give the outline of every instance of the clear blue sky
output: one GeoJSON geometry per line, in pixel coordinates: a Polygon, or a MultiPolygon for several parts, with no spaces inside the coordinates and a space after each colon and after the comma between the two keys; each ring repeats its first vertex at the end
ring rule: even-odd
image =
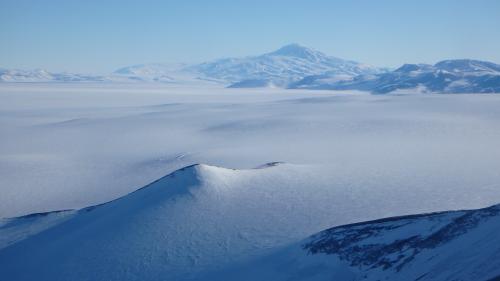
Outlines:
{"type": "Polygon", "coordinates": [[[282,45],[293,42],[314,48],[331,55],[381,66],[397,66],[406,62],[418,62],[433,63],[439,60],[451,58],[476,58],[500,63],[500,0],[346,0],[342,1],[328,0],[250,0],[246,1],[226,0],[129,1],[125,0],[0,0],[0,67],[11,68],[43,68],[53,71],[69,71],[106,73],[125,65],[153,62],[196,62],[222,57],[259,54],[276,49],[282,45]]]}

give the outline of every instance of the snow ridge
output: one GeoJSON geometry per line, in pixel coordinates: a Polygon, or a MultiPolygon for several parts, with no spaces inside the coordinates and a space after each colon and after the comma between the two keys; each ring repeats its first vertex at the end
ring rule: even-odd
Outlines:
{"type": "Polygon", "coordinates": [[[270,253],[267,256],[252,260],[238,267],[215,273],[208,277],[216,279],[226,277],[244,280],[332,280],[332,275],[337,280],[367,281],[384,280],[496,280],[500,277],[500,239],[497,234],[500,229],[500,205],[495,205],[488,208],[464,211],[455,211],[394,217],[334,227],[314,235],[303,241],[270,253]]]}
{"type": "Polygon", "coordinates": [[[460,211],[426,214],[389,218],[373,221],[331,228],[313,236],[303,247],[311,254],[318,254],[337,255],[342,260],[348,261],[352,267],[363,267],[371,269],[381,268],[383,270],[392,269],[396,272],[402,271],[404,267],[410,266],[421,252],[430,251],[449,243],[486,223],[491,219],[498,221],[500,213],[500,204],[487,208],[469,211],[460,211]],[[394,240],[385,238],[394,236],[394,240]]]}

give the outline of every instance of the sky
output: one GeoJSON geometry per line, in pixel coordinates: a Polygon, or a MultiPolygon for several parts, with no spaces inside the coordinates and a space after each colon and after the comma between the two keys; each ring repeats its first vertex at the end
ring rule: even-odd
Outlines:
{"type": "Polygon", "coordinates": [[[296,43],[319,50],[333,56],[379,66],[396,67],[404,63],[434,63],[442,59],[465,58],[487,60],[500,63],[500,1],[496,0],[320,0],[202,0],[155,1],[151,0],[132,1],[124,0],[0,0],[0,67],[25,69],[42,68],[51,71],[63,71],[93,73],[107,73],[128,65],[158,62],[166,63],[185,62],[190,63],[201,62],[223,57],[256,55],[272,51],[289,43],[296,43]]]}

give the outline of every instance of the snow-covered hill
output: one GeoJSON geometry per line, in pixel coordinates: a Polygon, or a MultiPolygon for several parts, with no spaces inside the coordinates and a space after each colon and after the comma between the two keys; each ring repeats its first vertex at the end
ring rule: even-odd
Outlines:
{"type": "MultiPolygon", "coordinates": [[[[306,166],[270,163],[254,169],[236,170],[204,165],[188,166],[164,177],[128,195],[110,202],[76,211],[54,212],[1,220],[0,227],[3,248],[0,252],[0,279],[11,280],[184,280],[243,280],[251,277],[255,280],[285,280],[289,277],[308,279],[352,272],[361,264],[379,274],[398,274],[396,268],[404,261],[397,250],[409,250],[400,254],[405,257],[427,257],[424,250],[430,245],[441,252],[437,246],[448,245],[448,241],[458,241],[464,250],[481,249],[477,246],[467,247],[469,240],[455,240],[462,234],[478,229],[479,235],[493,235],[489,227],[498,232],[498,220],[496,208],[487,215],[460,218],[463,213],[408,218],[337,228],[318,234],[305,242],[297,243],[309,235],[331,226],[386,214],[408,213],[418,208],[436,209],[435,194],[428,192],[415,192],[418,205],[404,199],[395,204],[387,204],[387,192],[363,192],[364,197],[354,196],[351,188],[335,189],[313,177],[306,166]],[[340,267],[339,262],[353,263],[356,267],[340,267]],[[391,271],[379,270],[388,264],[391,271]],[[390,258],[402,260],[392,264],[390,258]],[[435,237],[442,239],[437,242],[428,237],[435,237]],[[432,232],[445,234],[436,237],[432,232]]],[[[494,256],[485,256],[496,248],[477,254],[473,262],[481,263],[485,257],[494,262],[494,256]]],[[[495,242],[497,238],[472,240],[472,242],[495,242]]],[[[392,197],[407,192],[392,190],[392,197]]]]}
{"type": "Polygon", "coordinates": [[[289,87],[294,88],[325,89],[334,89],[338,90],[353,89],[369,91],[376,93],[385,93],[404,90],[410,90],[424,92],[451,93],[500,93],[500,65],[489,62],[483,61],[461,59],[459,60],[447,60],[439,62],[434,65],[420,64],[406,64],[399,68],[391,72],[384,73],[373,75],[362,75],[352,78],[341,80],[335,79],[328,75],[320,75],[307,77],[289,87]]]}
{"type": "Polygon", "coordinates": [[[500,204],[488,208],[466,211],[457,211],[388,218],[336,227],[323,231],[303,241],[276,251],[271,251],[266,257],[253,260],[236,267],[212,274],[208,279],[217,280],[345,280],[353,281],[360,280],[421,280],[500,280],[500,211],[500,204]]]}

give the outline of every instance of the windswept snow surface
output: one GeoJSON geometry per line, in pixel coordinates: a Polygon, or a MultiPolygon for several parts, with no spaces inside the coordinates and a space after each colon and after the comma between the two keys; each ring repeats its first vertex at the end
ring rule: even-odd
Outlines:
{"type": "MultiPolygon", "coordinates": [[[[71,219],[46,231],[4,249],[0,251],[0,275],[10,280],[26,280],[36,275],[38,280],[185,280],[213,270],[228,266],[239,259],[262,255],[266,250],[300,239],[331,224],[338,217],[354,218],[360,215],[355,206],[351,207],[352,212],[347,212],[347,203],[354,203],[312,176],[306,167],[302,168],[294,165],[281,164],[248,170],[234,170],[205,165],[188,166],[124,197],[107,204],[82,210],[71,219]]],[[[361,203],[365,208],[371,205],[370,210],[381,209],[382,205],[361,203]]]]}
{"type": "MultiPolygon", "coordinates": [[[[444,206],[432,206],[414,202],[419,208],[408,208],[407,213],[482,207],[500,202],[500,148],[500,97],[493,95],[434,95],[376,96],[353,92],[308,91],[304,90],[196,88],[127,85],[19,84],[1,84],[0,92],[0,217],[10,217],[48,211],[81,208],[115,199],[184,166],[197,163],[233,168],[250,168],[269,162],[281,161],[299,165],[308,165],[319,181],[333,189],[363,190],[376,194],[387,188],[408,191],[401,194],[412,200],[414,194],[427,194],[431,201],[441,192],[444,206]]],[[[398,197],[388,204],[406,206],[398,197]]],[[[396,208],[382,216],[402,215],[396,208]]]]}
{"type": "Polygon", "coordinates": [[[14,280],[84,280],[190,280],[263,256],[329,227],[384,217],[444,210],[479,208],[500,202],[500,110],[500,95],[370,95],[359,92],[335,92],[270,89],[226,89],[219,87],[188,87],[129,84],[125,85],[79,84],[1,84],[0,92],[0,218],[59,210],[78,209],[111,201],[101,206],[73,211],[0,220],[0,277],[14,280]],[[284,162],[278,165],[261,165],[277,161],[284,162]]]}

